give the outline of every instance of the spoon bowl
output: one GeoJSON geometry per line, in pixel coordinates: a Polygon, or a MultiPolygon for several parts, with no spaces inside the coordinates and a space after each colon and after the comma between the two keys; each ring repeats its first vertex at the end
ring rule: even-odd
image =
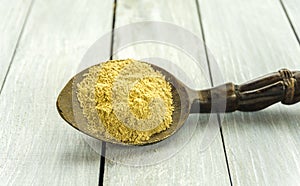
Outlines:
{"type": "Polygon", "coordinates": [[[87,121],[83,114],[82,109],[76,95],[77,91],[77,84],[83,80],[85,74],[89,72],[89,68],[82,71],[74,76],[65,86],[60,93],[57,99],[56,105],[59,113],[62,118],[69,124],[76,129],[94,138],[107,142],[124,145],[143,145],[155,143],[167,138],[176,132],[183,125],[187,118],[191,107],[191,103],[188,98],[189,98],[189,90],[186,86],[167,71],[157,66],[150,64],[153,69],[160,72],[164,75],[166,80],[170,83],[174,109],[172,116],[172,123],[168,129],[156,134],[152,135],[149,140],[140,142],[139,144],[128,142],[124,143],[105,136],[106,135],[93,134],[86,126],[87,121]]]}

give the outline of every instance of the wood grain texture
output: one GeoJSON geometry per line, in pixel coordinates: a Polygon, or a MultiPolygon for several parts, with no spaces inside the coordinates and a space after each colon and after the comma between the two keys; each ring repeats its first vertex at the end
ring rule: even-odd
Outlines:
{"type": "MultiPolygon", "coordinates": [[[[187,122],[184,128],[179,131],[177,136],[170,139],[175,145],[174,146],[168,145],[168,142],[164,141],[166,145],[161,148],[144,148],[144,152],[137,154],[135,150],[116,150],[108,145],[106,151],[106,158],[104,180],[104,185],[210,185],[228,185],[230,184],[217,121],[215,115],[212,116],[215,125],[214,134],[210,139],[206,139],[208,143],[213,141],[206,149],[202,149],[201,145],[201,141],[205,134],[209,115],[204,115],[198,120],[199,115],[196,114],[189,117],[192,123],[187,122]],[[179,148],[183,140],[188,140],[188,125],[196,125],[195,118],[198,125],[193,136],[188,143],[180,151],[170,158],[165,157],[166,151],[172,151],[172,148],[179,148]],[[129,160],[136,158],[136,164],[127,165],[129,160]],[[160,159],[165,161],[156,163],[160,159]],[[140,159],[136,156],[142,154],[140,159]],[[146,166],[145,164],[156,164],[146,166]],[[144,158],[150,156],[148,160],[144,158]],[[111,158],[118,157],[118,159],[111,158]]],[[[143,59],[161,65],[171,72],[176,74],[176,68],[170,64],[175,64],[186,74],[193,80],[195,84],[185,80],[184,76],[177,76],[191,87],[196,89],[210,87],[208,73],[208,69],[206,61],[204,63],[202,71],[198,70],[193,64],[188,56],[181,50],[175,47],[170,47],[170,45],[153,42],[132,43],[124,49],[119,50],[123,41],[127,38],[133,39],[146,32],[152,33],[153,38],[158,35],[172,38],[172,35],[165,36],[162,27],[152,27],[148,25],[132,31],[125,36],[121,34],[115,34],[114,45],[114,58],[128,58],[143,59]]],[[[118,1],[116,19],[116,28],[120,27],[124,25],[141,21],[161,21],[175,24],[188,30],[201,38],[201,33],[195,1],[182,1],[178,0],[174,1],[163,0],[158,3],[150,0],[130,0],[128,1],[118,1]]],[[[179,34],[175,39],[182,42],[183,45],[188,44],[184,35],[180,35],[175,29],[171,34],[179,34]]],[[[203,44],[197,57],[203,60],[205,60],[205,54],[203,44]]]]}
{"type": "Polygon", "coordinates": [[[21,33],[22,27],[24,26],[25,20],[27,16],[31,2],[31,0],[26,0],[22,1],[16,0],[10,1],[12,0],[2,0],[0,6],[0,33],[1,37],[0,48],[1,48],[0,53],[0,87],[1,87],[13,56],[14,51],[21,33]]]}
{"type": "MultiPolygon", "coordinates": [[[[108,0],[102,1],[90,1],[58,0],[50,1],[36,0],[33,7],[9,73],[0,98],[0,170],[0,185],[98,185],[100,156],[91,149],[78,132],[73,129],[59,117],[55,105],[57,95],[67,81],[74,75],[82,57],[88,48],[101,36],[110,30],[112,21],[112,1],[108,0]]],[[[105,47],[109,49],[110,43],[105,47]]]]}
{"type": "MultiPolygon", "coordinates": [[[[299,46],[279,1],[272,0],[260,1],[259,0],[247,1],[228,0],[220,1],[214,0],[210,1],[200,0],[199,2],[202,16],[206,41],[208,47],[214,55],[224,76],[224,81],[232,81],[236,83],[240,83],[264,74],[270,72],[276,71],[284,67],[295,70],[300,68],[299,64],[300,56],[300,50],[299,46]]],[[[228,157],[232,180],[234,185],[299,185],[300,171],[300,143],[299,139],[300,133],[300,105],[286,106],[279,104],[262,111],[254,113],[244,113],[238,112],[226,115],[222,124],[224,135],[226,150],[228,157]]],[[[213,72],[213,78],[219,75],[213,72]]]]}

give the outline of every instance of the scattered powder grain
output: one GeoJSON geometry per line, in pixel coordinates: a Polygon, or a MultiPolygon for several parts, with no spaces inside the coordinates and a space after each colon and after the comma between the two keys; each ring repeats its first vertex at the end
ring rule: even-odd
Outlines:
{"type": "Polygon", "coordinates": [[[128,142],[136,144],[148,140],[152,135],[163,131],[170,127],[172,121],[173,103],[170,83],[166,81],[161,73],[156,71],[148,64],[136,61],[131,59],[125,60],[114,60],[106,62],[91,68],[82,81],[78,85],[78,99],[83,110],[84,115],[88,121],[89,129],[95,133],[100,132],[110,138],[123,142],[128,142]]]}

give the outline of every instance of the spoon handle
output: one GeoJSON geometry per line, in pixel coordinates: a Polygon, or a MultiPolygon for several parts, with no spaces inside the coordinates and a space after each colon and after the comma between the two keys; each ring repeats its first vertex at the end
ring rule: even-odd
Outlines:
{"type": "Polygon", "coordinates": [[[277,72],[272,73],[245,83],[240,85],[236,85],[232,83],[227,83],[223,85],[210,89],[197,91],[197,97],[193,101],[191,109],[191,113],[209,113],[232,112],[237,110],[242,111],[258,111],[278,102],[288,105],[296,103],[300,101],[300,71],[290,71],[286,69],[282,69],[277,72]]]}

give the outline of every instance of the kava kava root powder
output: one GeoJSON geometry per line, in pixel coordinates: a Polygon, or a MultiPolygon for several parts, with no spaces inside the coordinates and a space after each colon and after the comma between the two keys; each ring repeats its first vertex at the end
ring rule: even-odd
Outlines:
{"type": "Polygon", "coordinates": [[[124,60],[113,60],[91,67],[88,73],[84,75],[84,79],[77,85],[77,97],[83,110],[83,114],[88,122],[88,130],[95,134],[100,133],[108,138],[123,142],[129,142],[135,144],[148,140],[153,135],[161,132],[169,128],[172,122],[173,105],[171,86],[160,72],[154,70],[149,64],[130,59],[124,60]]]}

